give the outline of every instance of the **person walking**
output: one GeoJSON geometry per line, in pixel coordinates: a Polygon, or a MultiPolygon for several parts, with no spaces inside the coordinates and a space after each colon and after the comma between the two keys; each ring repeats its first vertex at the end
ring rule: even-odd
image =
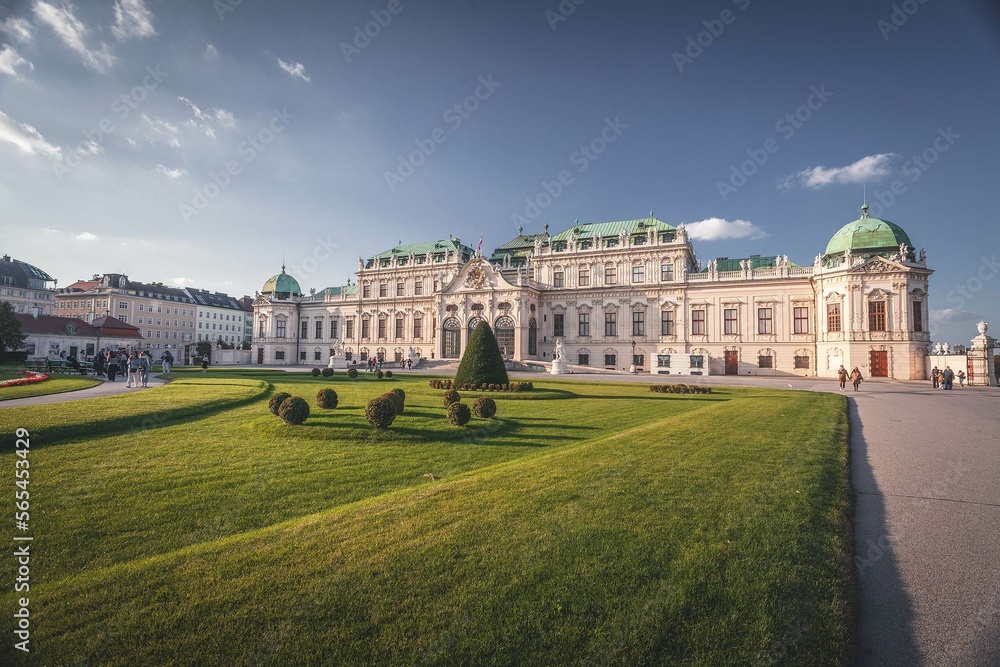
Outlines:
{"type": "Polygon", "coordinates": [[[942,376],[945,391],[946,390],[953,390],[954,372],[950,368],[950,366],[946,366],[945,370],[943,371],[942,376]]]}
{"type": "Polygon", "coordinates": [[[114,382],[119,370],[119,366],[117,357],[114,352],[109,350],[107,354],[107,376],[109,381],[114,382]]]}
{"type": "Polygon", "coordinates": [[[855,391],[858,391],[861,383],[863,381],[863,377],[858,367],[854,367],[850,374],[850,378],[853,384],[855,391]]]}
{"type": "Polygon", "coordinates": [[[140,352],[140,361],[139,378],[141,382],[141,386],[145,388],[148,386],[148,380],[152,365],[151,355],[150,355],[145,351],[140,352]]]}
{"type": "Polygon", "coordinates": [[[205,373],[207,372],[209,361],[207,356],[206,356],[202,358],[201,364],[202,372],[205,373]]]}
{"type": "Polygon", "coordinates": [[[173,357],[169,350],[167,350],[161,355],[162,373],[165,374],[170,374],[171,368],[173,361],[173,357]]]}
{"type": "Polygon", "coordinates": [[[959,381],[960,388],[964,388],[964,382],[966,378],[965,372],[961,370],[957,373],[957,377],[959,381]]]}
{"type": "Polygon", "coordinates": [[[849,375],[847,370],[843,364],[839,367],[838,374],[840,388],[840,391],[845,391],[846,384],[849,375]]]}
{"type": "Polygon", "coordinates": [[[128,373],[126,386],[130,388],[139,386],[139,375],[141,362],[140,361],[137,353],[134,351],[130,353],[127,364],[127,369],[128,373]]]}
{"type": "Polygon", "coordinates": [[[932,370],[931,374],[932,384],[932,388],[939,389],[940,377],[940,370],[935,366],[932,370]]]}

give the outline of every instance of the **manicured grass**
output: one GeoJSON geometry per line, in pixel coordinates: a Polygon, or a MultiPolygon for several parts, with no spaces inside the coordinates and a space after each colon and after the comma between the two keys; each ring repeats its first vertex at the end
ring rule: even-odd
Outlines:
{"type": "MultiPolygon", "coordinates": [[[[546,381],[527,394],[490,394],[498,402],[498,417],[455,428],[445,422],[440,391],[427,388],[425,379],[399,375],[388,381],[248,371],[216,371],[139,394],[40,407],[0,418],[5,435],[18,425],[31,429],[34,660],[57,664],[749,664],[841,664],[849,661],[849,575],[845,400],[841,396],[722,388],[709,395],[652,395],[645,386],[546,381]],[[137,432],[68,437],[63,428],[46,431],[46,421],[93,423],[94,403],[121,416],[150,413],[149,397],[172,392],[181,415],[137,432]],[[337,390],[341,405],[330,412],[316,408],[304,426],[286,426],[266,411],[266,392],[251,377],[310,401],[322,386],[337,390]],[[363,419],[364,402],[395,385],[406,390],[406,409],[388,432],[375,432],[363,419]]],[[[0,457],[1,478],[13,479],[14,458],[8,445],[0,457]]],[[[9,582],[14,565],[3,559],[0,575],[9,582]]],[[[20,665],[8,642],[0,654],[20,665]]]]}
{"type": "MultiPolygon", "coordinates": [[[[81,376],[54,375],[44,382],[0,388],[0,401],[68,392],[95,386],[101,382],[97,378],[81,376]]],[[[14,379],[20,375],[0,375],[0,380],[14,379]]]]}

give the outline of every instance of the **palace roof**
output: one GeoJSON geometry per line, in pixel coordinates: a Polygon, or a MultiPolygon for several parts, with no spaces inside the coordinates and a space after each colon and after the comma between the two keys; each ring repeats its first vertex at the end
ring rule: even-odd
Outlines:
{"type": "Polygon", "coordinates": [[[283,294],[291,296],[301,296],[301,289],[297,280],[285,272],[285,268],[283,265],[281,273],[273,276],[266,281],[261,290],[261,294],[283,294]]]}
{"type": "Polygon", "coordinates": [[[612,222],[592,223],[579,223],[551,237],[553,242],[567,240],[575,234],[579,238],[587,238],[595,236],[604,237],[617,237],[624,231],[630,235],[648,233],[650,229],[667,232],[677,231],[675,227],[652,217],[642,219],[612,222]]]}
{"type": "Polygon", "coordinates": [[[365,268],[372,268],[378,259],[381,266],[387,266],[390,259],[407,260],[410,254],[414,255],[416,263],[424,263],[429,252],[435,260],[443,258],[447,252],[459,252],[462,261],[468,261],[474,253],[473,249],[464,245],[456,238],[413,244],[402,244],[373,256],[365,264],[365,268]]]}
{"type": "Polygon", "coordinates": [[[826,256],[844,253],[848,248],[855,254],[873,253],[879,251],[894,251],[898,252],[900,245],[905,243],[908,247],[912,248],[912,244],[906,232],[896,224],[885,220],[869,217],[867,213],[867,203],[862,208],[862,217],[849,223],[836,232],[829,242],[825,252],[826,256]]]}

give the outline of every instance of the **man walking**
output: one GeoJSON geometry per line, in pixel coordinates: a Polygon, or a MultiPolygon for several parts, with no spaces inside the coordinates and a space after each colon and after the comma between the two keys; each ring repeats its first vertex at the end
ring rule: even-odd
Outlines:
{"type": "Polygon", "coordinates": [[[840,387],[840,391],[845,391],[845,388],[848,377],[848,372],[843,364],[841,365],[838,371],[838,375],[840,387]]]}
{"type": "Polygon", "coordinates": [[[953,390],[954,372],[950,368],[950,366],[946,366],[946,367],[942,374],[944,389],[947,390],[953,390]]]}
{"type": "Polygon", "coordinates": [[[168,374],[171,372],[171,368],[173,361],[172,355],[169,350],[166,350],[161,357],[162,370],[163,374],[168,374]]]}

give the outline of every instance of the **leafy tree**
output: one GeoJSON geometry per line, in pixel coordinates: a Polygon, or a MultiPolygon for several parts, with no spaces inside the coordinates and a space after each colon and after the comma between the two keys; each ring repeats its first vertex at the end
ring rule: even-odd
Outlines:
{"type": "Polygon", "coordinates": [[[196,344],[196,355],[203,358],[207,357],[211,360],[212,344],[210,341],[201,341],[196,344]]]}
{"type": "Polygon", "coordinates": [[[491,328],[485,321],[481,321],[472,332],[455,378],[455,386],[491,384],[506,384],[510,382],[499,347],[491,328]]]}
{"type": "Polygon", "coordinates": [[[22,330],[20,322],[14,315],[14,308],[10,302],[0,302],[0,361],[6,361],[6,349],[16,350],[22,347],[27,339],[27,335],[22,330]]]}

